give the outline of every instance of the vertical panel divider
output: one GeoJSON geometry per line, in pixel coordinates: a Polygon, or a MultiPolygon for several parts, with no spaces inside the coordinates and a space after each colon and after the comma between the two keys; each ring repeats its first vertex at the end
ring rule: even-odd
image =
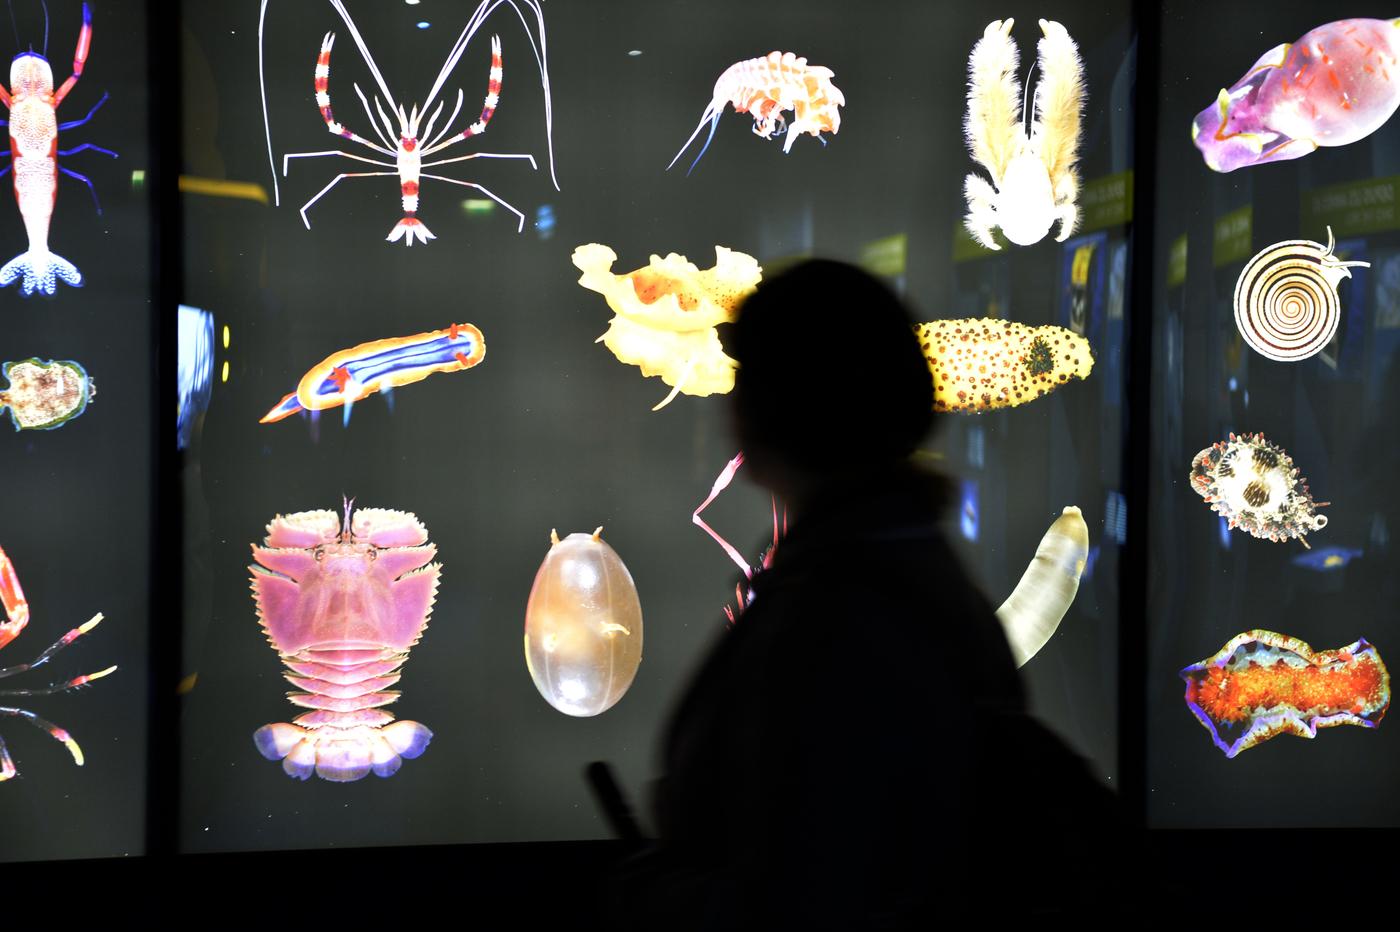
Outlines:
{"type": "Polygon", "coordinates": [[[1133,673],[1143,669],[1147,653],[1150,485],[1145,478],[1149,473],[1151,452],[1152,326],[1155,269],[1155,197],[1158,126],[1157,98],[1160,74],[1161,10],[1158,4],[1139,0],[1134,5],[1136,56],[1133,99],[1133,198],[1130,261],[1131,304],[1127,318],[1126,417],[1124,431],[1123,489],[1128,517],[1119,584],[1118,718],[1119,794],[1128,827],[1139,832],[1146,827],[1148,789],[1146,784],[1147,720],[1145,682],[1133,673]]]}
{"type": "Polygon", "coordinates": [[[183,292],[182,223],[178,178],[180,172],[182,128],[182,41],[180,4],[162,4],[149,0],[146,6],[148,46],[151,242],[151,341],[154,358],[151,498],[154,513],[150,525],[148,572],[150,616],[147,620],[149,653],[146,824],[146,856],[167,857],[177,852],[181,800],[180,765],[181,759],[180,703],[175,689],[179,681],[183,634],[183,551],[180,452],[176,449],[177,316],[174,312],[183,292]]]}

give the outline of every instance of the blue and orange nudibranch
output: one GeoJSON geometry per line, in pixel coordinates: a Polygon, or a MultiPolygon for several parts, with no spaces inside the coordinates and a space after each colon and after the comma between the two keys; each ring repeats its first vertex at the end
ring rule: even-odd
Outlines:
{"type": "Polygon", "coordinates": [[[356,402],[376,392],[418,382],[435,373],[463,371],[480,363],[486,354],[482,332],[473,324],[454,324],[447,328],[408,336],[376,340],[337,352],[318,363],[303,376],[294,392],[287,394],[259,423],[272,423],[303,410],[322,410],[356,402]]]}

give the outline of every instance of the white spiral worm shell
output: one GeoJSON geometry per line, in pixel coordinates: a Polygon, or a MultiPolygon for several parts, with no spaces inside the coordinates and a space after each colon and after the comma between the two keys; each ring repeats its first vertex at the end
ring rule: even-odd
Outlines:
{"type": "Polygon", "coordinates": [[[1329,225],[1327,246],[1308,240],[1293,240],[1276,243],[1256,254],[1240,273],[1234,296],[1235,323],[1244,340],[1253,350],[1270,359],[1282,362],[1300,361],[1318,353],[1333,339],[1340,321],[1340,300],[1336,289],[1342,280],[1351,276],[1350,267],[1369,267],[1369,261],[1340,261],[1333,254],[1335,242],[1329,225]]]}
{"type": "Polygon", "coordinates": [[[1012,594],[997,610],[996,614],[1003,627],[1018,669],[1031,659],[1048,641],[1055,632],[1075,597],[1088,554],[1089,543],[1087,526],[1078,507],[1066,506],[1044,535],[1031,562],[1012,594]]]}

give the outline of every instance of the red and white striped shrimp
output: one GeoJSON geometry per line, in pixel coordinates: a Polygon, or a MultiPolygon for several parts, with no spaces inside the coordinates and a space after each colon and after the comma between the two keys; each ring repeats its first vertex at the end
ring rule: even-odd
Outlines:
{"type": "Polygon", "coordinates": [[[826,144],[821,132],[838,133],[840,123],[839,107],[845,104],[844,94],[831,82],[834,72],[825,67],[806,64],[808,59],[774,50],[765,57],[741,61],[729,67],[716,82],[712,99],[695,130],[668,167],[668,171],[697,137],[706,122],[710,123],[709,136],[687,175],[692,171],[709,146],[726,103],[732,104],[737,113],[751,113],[754,118],[753,132],[765,139],[788,133],[783,152],[789,152],[797,135],[807,132],[826,144]],[[795,116],[790,125],[782,114],[789,110],[795,116]]]}
{"type": "MultiPolygon", "coordinates": [[[[282,173],[285,177],[292,158],[341,156],[389,170],[340,173],[299,209],[307,229],[311,229],[307,210],[344,178],[396,176],[399,182],[404,215],[386,237],[387,242],[424,243],[436,238],[417,216],[422,179],[429,179],[474,188],[518,216],[518,232],[523,230],[524,214],[479,184],[423,172],[427,168],[478,158],[523,159],[537,169],[533,155],[478,152],[434,161],[423,161],[449,147],[484,132],[498,105],[503,73],[500,37],[492,37],[492,56],[486,96],[478,120],[459,133],[450,132],[463,104],[464,94],[459,88],[455,108],[436,137],[433,130],[446,101],[434,101],[484,19],[500,5],[509,4],[525,26],[541,72],[553,178],[551,111],[542,11],[537,0],[520,0],[534,13],[539,31],[538,44],[516,0],[483,0],[454,45],[422,107],[397,104],[342,0],[330,0],[332,7],[340,14],[394,115],[397,127],[377,95],[374,100],[375,114],[358,85],[353,85],[378,142],[356,134],[334,118],[329,91],[330,59],[335,33],[325,34],[315,69],[315,99],[328,132],[370,149],[393,161],[372,158],[337,150],[285,154],[282,173]]],[[[280,195],[277,191],[274,165],[274,193],[280,204],[280,195]]]]}
{"type": "Polygon", "coordinates": [[[82,286],[82,275],[70,261],[50,252],[47,239],[57,192],[58,173],[62,172],[87,184],[97,204],[95,190],[89,178],[58,165],[57,157],[90,149],[115,158],[116,153],[87,142],[69,150],[58,150],[58,132],[86,124],[109,97],[105,92],[84,118],[59,124],[55,111],[80,78],[90,49],[92,29],[90,8],[85,2],[82,7],[83,22],[75,50],[72,75],[55,91],[51,66],[44,55],[31,50],[14,57],[10,73],[10,90],[0,86],[0,103],[9,110],[10,163],[0,174],[13,170],[16,199],[28,238],[29,248],[0,267],[0,286],[7,286],[21,279],[20,291],[25,297],[37,291],[53,296],[58,278],[73,286],[82,286]]]}

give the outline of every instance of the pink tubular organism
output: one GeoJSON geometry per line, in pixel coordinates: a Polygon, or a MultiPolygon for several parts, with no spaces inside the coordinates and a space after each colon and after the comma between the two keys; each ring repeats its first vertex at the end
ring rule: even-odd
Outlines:
{"type": "MultiPolygon", "coordinates": [[[[714,483],[708,496],[693,512],[692,521],[712,538],[741,570],[746,578],[751,581],[757,571],[770,567],[779,540],[787,531],[787,516],[785,508],[780,527],[776,497],[772,499],[773,533],[773,544],[763,552],[758,567],[750,566],[739,551],[704,521],[699,515],[730,485],[745,458],[741,450],[724,468],[714,483]]],[[[731,626],[753,600],[753,589],[736,583],[737,609],[726,605],[724,610],[731,626]]]]}
{"type": "Polygon", "coordinates": [[[53,296],[58,278],[73,286],[82,286],[82,275],[71,262],[49,251],[47,239],[56,198],[59,172],[86,183],[97,205],[96,193],[91,181],[83,175],[59,166],[56,158],[90,150],[116,158],[117,153],[87,142],[68,150],[58,150],[58,132],[86,124],[109,97],[105,92],[84,118],[59,124],[55,112],[82,74],[90,49],[92,29],[90,8],[85,2],[82,7],[83,21],[75,51],[71,76],[55,91],[52,68],[44,55],[30,50],[15,57],[10,68],[10,90],[0,86],[0,104],[8,109],[11,165],[0,171],[0,176],[13,169],[16,200],[28,237],[28,249],[0,267],[0,286],[7,286],[21,279],[20,292],[27,297],[36,291],[53,296]]]}
{"type": "Polygon", "coordinates": [[[400,693],[388,689],[400,680],[399,670],[425,629],[434,604],[440,569],[424,526],[410,513],[381,509],[358,509],[346,502],[343,524],[332,511],[312,511],[277,517],[267,527],[266,547],[253,546],[252,584],[262,628],[290,671],[283,676],[300,691],[287,694],[292,704],[312,710],[287,723],[266,724],[253,735],[259,751],[270,760],[282,759],[284,772],[303,780],[313,774],[338,783],[358,780],[372,772],[384,778],[398,771],[402,758],[417,758],[431,741],[432,731],[416,721],[398,721],[381,707],[396,701],[400,693]]]}

